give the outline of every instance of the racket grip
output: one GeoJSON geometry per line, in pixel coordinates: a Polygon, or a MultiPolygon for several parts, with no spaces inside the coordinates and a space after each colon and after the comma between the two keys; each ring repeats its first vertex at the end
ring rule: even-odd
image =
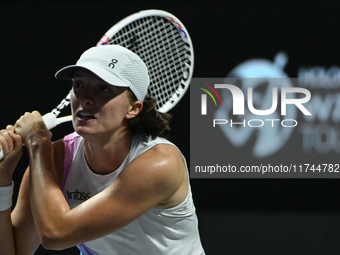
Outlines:
{"type": "MultiPolygon", "coordinates": [[[[2,161],[2,160],[5,156],[2,150],[0,150],[0,161],[2,161]]],[[[11,151],[10,150],[10,152],[11,152],[11,151]]],[[[7,155],[7,154],[6,153],[6,155],[7,155]]]]}
{"type": "MultiPolygon", "coordinates": [[[[72,120],[72,116],[67,116],[59,118],[56,117],[56,115],[50,112],[42,116],[44,122],[48,130],[50,130],[58,125],[62,123],[67,122],[72,120]]],[[[2,150],[0,150],[0,160],[1,162],[4,157],[5,156],[2,150]]]]}
{"type": "Polygon", "coordinates": [[[50,130],[58,125],[62,123],[67,122],[72,120],[72,116],[67,116],[59,118],[55,117],[57,116],[51,112],[42,116],[43,119],[46,126],[48,130],[50,130]]]}

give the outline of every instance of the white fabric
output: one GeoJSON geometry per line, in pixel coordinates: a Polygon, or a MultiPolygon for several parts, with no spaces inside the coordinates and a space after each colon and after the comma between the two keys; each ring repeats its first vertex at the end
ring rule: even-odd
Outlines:
{"type": "Polygon", "coordinates": [[[12,198],[14,186],[14,182],[12,180],[12,184],[9,186],[4,187],[0,187],[0,211],[4,211],[10,208],[11,208],[12,204],[12,198]]]}
{"type": "Polygon", "coordinates": [[[56,78],[63,79],[72,79],[75,71],[79,68],[84,68],[92,72],[106,82],[114,86],[129,87],[136,96],[139,101],[143,102],[144,98],[148,91],[148,87],[150,83],[147,66],[145,64],[137,54],[119,45],[105,45],[103,46],[97,46],[89,49],[83,53],[75,65],[67,66],[59,70],[55,75],[56,78]]]}
{"type": "MultiPolygon", "coordinates": [[[[82,244],[78,246],[83,255],[108,255],[133,255],[137,254],[154,255],[200,255],[205,254],[201,244],[198,229],[198,223],[192,198],[191,190],[190,189],[184,202],[175,207],[167,209],[153,208],[133,222],[119,230],[101,238],[82,244]]],[[[89,168],[86,162],[83,145],[81,136],[77,138],[78,144],[69,173],[66,180],[63,192],[71,208],[73,208],[96,194],[107,188],[132,160],[142,153],[159,143],[171,144],[169,141],[159,138],[152,140],[144,136],[136,136],[131,143],[131,148],[129,153],[122,165],[115,171],[107,175],[98,175],[93,173],[89,168]]]]}

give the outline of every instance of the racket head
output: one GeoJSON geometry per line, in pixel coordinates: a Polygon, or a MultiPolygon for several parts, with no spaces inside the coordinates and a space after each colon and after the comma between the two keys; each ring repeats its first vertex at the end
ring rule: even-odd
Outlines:
{"type": "Polygon", "coordinates": [[[181,100],[188,88],[193,74],[194,66],[194,54],[192,42],[189,33],[181,21],[176,17],[170,13],[160,10],[144,10],[126,17],[108,30],[96,45],[98,46],[108,44],[118,44],[136,53],[144,62],[148,68],[150,79],[150,85],[148,90],[148,94],[156,99],[157,102],[156,109],[161,112],[168,112],[181,100]]]}

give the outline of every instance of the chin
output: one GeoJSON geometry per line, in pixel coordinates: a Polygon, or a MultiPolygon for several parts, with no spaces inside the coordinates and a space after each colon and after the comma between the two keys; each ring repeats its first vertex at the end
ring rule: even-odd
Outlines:
{"type": "Polygon", "coordinates": [[[93,130],[90,129],[90,128],[82,126],[74,126],[74,128],[75,132],[76,132],[81,136],[93,135],[94,134],[93,130]]]}

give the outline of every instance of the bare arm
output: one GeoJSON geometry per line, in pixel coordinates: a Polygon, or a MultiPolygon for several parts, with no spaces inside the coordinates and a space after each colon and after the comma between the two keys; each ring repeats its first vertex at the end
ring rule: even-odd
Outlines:
{"type": "Polygon", "coordinates": [[[53,184],[52,174],[46,173],[48,161],[41,162],[40,159],[48,159],[47,155],[43,156],[48,151],[49,145],[39,143],[33,154],[35,155],[31,160],[31,188],[30,193],[33,214],[39,234],[40,233],[42,245],[48,249],[63,249],[88,241],[101,237],[117,230],[127,225],[150,209],[154,207],[170,197],[176,192],[180,185],[182,177],[172,178],[175,174],[169,166],[169,162],[162,156],[158,162],[152,151],[146,152],[143,157],[130,164],[119,176],[109,188],[100,193],[72,209],[70,209],[58,185],[53,184]],[[153,160],[156,162],[145,164],[148,160],[153,160]],[[158,168],[164,168],[163,173],[158,168]],[[43,188],[44,192],[40,192],[43,188]]]}
{"type": "Polygon", "coordinates": [[[33,218],[43,246],[49,249],[62,249],[104,236],[125,226],[153,207],[171,198],[182,186],[184,175],[182,159],[174,147],[166,145],[156,146],[137,158],[121,173],[110,187],[74,208],[70,209],[53,174],[55,166],[54,149],[50,140],[42,127],[35,126],[35,135],[26,136],[25,140],[30,156],[30,195],[33,218]]]}
{"type": "MultiPolygon", "coordinates": [[[[31,213],[28,196],[28,174],[26,173],[23,178],[16,206],[12,214],[11,213],[11,208],[0,212],[0,254],[9,254],[7,255],[16,254],[33,254],[39,245],[39,239],[36,231],[35,230],[33,219],[31,213]]],[[[0,132],[0,145],[5,154],[9,154],[0,163],[0,187],[4,187],[9,186],[12,182],[12,176],[15,168],[22,154],[22,146],[21,137],[15,134],[14,133],[14,126],[10,126],[0,132]]]]}
{"type": "MultiPolygon", "coordinates": [[[[23,255],[34,254],[41,242],[40,237],[36,228],[32,213],[29,188],[30,186],[30,168],[27,168],[22,180],[17,201],[16,205],[11,215],[12,222],[14,233],[14,238],[16,246],[15,249],[17,255],[23,255]]],[[[58,185],[60,185],[62,179],[63,169],[63,164],[64,144],[61,139],[53,144],[54,150],[54,156],[56,159],[56,171],[54,174],[54,176],[57,181],[58,185]]]]}
{"type": "Polygon", "coordinates": [[[13,227],[16,254],[24,255],[33,254],[37,249],[40,244],[40,239],[33,220],[31,208],[29,198],[29,167],[25,172],[20,188],[17,203],[11,215],[13,227]]]}
{"type": "Polygon", "coordinates": [[[0,232],[0,250],[1,254],[7,254],[12,255],[10,254],[15,254],[15,248],[13,234],[12,221],[11,223],[10,213],[11,209],[8,209],[8,210],[0,212],[0,223],[1,227],[0,232]]]}

